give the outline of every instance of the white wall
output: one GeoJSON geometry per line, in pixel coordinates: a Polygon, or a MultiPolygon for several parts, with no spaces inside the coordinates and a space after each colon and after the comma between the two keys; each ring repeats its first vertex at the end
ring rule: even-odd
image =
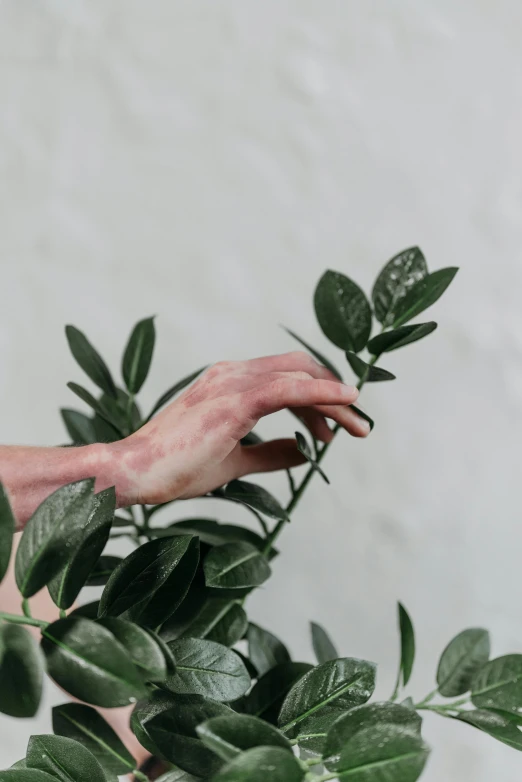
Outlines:
{"type": "MultiPolygon", "coordinates": [[[[433,313],[441,328],[428,340],[388,359],[399,380],[364,392],[365,404],[378,423],[367,443],[340,438],[326,464],[333,487],[315,482],[284,539],[273,581],[252,600],[252,615],[284,636],[298,657],[309,655],[307,620],[323,620],[344,653],[379,661],[381,696],[390,692],[396,664],[395,600],[403,599],[416,619],[420,653],[411,693],[422,697],[432,686],[438,654],[452,635],[467,626],[484,625],[492,629],[496,654],[522,650],[520,599],[520,443],[522,439],[521,190],[522,142],[522,10],[514,1],[282,0],[208,2],[160,0],[3,0],[0,4],[0,249],[1,267],[0,366],[1,442],[56,443],[64,438],[56,408],[73,401],[64,383],[80,376],[67,352],[62,328],[69,321],[84,329],[114,364],[134,320],[156,312],[159,337],[155,366],[144,395],[148,403],[176,378],[207,361],[286,351],[294,346],[277,325],[284,322],[321,347],[327,346],[313,319],[310,295],[325,267],[344,271],[368,287],[382,264],[398,249],[419,242],[433,267],[461,265],[458,280],[433,313]]],[[[521,775],[517,753],[466,727],[426,718],[426,735],[435,749],[425,782],[510,782],[521,775]]],[[[22,757],[29,732],[48,730],[45,708],[37,725],[0,720],[1,765],[22,757]]],[[[264,432],[293,432],[293,421],[282,416],[264,425],[264,432]]],[[[284,493],[285,483],[276,478],[266,484],[284,493]]]]}

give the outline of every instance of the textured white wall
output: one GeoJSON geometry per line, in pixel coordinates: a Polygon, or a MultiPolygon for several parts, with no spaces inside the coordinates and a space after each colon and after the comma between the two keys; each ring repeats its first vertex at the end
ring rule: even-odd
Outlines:
{"type": "MultiPolygon", "coordinates": [[[[274,579],[252,601],[253,616],[285,636],[297,656],[308,655],[307,620],[323,620],[344,653],[379,661],[381,696],[391,688],[396,662],[395,600],[403,599],[416,619],[420,654],[411,692],[419,697],[431,689],[438,653],[452,635],[466,626],[485,625],[493,631],[495,654],[522,650],[519,586],[520,532],[520,444],[522,437],[521,207],[522,65],[520,4],[509,1],[303,0],[226,1],[4,0],[0,3],[0,253],[1,261],[0,366],[1,442],[56,443],[63,439],[57,406],[73,402],[64,384],[80,376],[66,350],[62,324],[73,321],[115,362],[134,320],[156,312],[159,340],[154,370],[144,393],[149,402],[176,378],[207,361],[283,351],[294,347],[277,325],[284,322],[321,347],[327,346],[314,322],[310,294],[326,266],[345,271],[368,287],[382,264],[398,249],[419,242],[433,267],[461,265],[458,280],[433,314],[442,326],[430,340],[388,359],[399,380],[364,392],[365,404],[378,423],[367,443],[340,438],[326,464],[332,488],[316,481],[282,542],[274,579]]],[[[425,782],[509,782],[520,777],[520,757],[463,726],[426,718],[426,735],[435,749],[425,782]]],[[[1,765],[23,756],[27,734],[48,729],[46,708],[36,725],[0,720],[1,765]]],[[[293,431],[293,422],[283,415],[263,426],[264,433],[293,431]]],[[[266,484],[283,493],[285,482],[271,478],[266,484]]],[[[61,698],[49,685],[48,702],[61,698]]]]}

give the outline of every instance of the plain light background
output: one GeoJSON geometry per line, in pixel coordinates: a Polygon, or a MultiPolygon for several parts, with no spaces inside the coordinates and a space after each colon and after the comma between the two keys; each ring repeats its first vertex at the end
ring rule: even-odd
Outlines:
{"type": "MultiPolygon", "coordinates": [[[[385,364],[399,379],[364,391],[363,404],[376,420],[376,430],[365,443],[340,436],[326,462],[331,488],[316,479],[283,538],[273,578],[250,602],[251,617],[284,637],[297,658],[311,657],[307,620],[319,620],[330,630],[342,653],[379,662],[379,697],[390,695],[397,663],[396,599],[404,600],[416,622],[419,658],[409,692],[418,699],[432,689],[439,652],[456,632],[473,625],[492,630],[494,654],[522,651],[520,588],[520,443],[522,439],[521,185],[522,145],[522,13],[519,3],[474,1],[231,0],[219,2],[156,0],[3,0],[0,4],[0,252],[1,263],[0,364],[1,443],[54,444],[65,441],[58,406],[77,406],[65,382],[84,380],[67,352],[62,326],[70,321],[84,330],[114,368],[134,321],[155,312],[159,339],[153,369],[142,396],[147,406],[178,378],[206,362],[287,351],[295,346],[278,325],[287,324],[344,366],[343,354],[328,346],[315,322],[311,301],[315,283],[327,267],[343,271],[369,289],[380,267],[396,252],[414,243],[423,247],[431,268],[461,265],[457,281],[426,318],[439,320],[440,329],[426,341],[390,355],[385,364]]],[[[427,715],[424,732],[434,751],[423,781],[511,782],[522,773],[520,756],[470,728],[427,715]]],[[[0,719],[0,761],[4,766],[24,755],[28,734],[49,731],[49,705],[63,698],[50,684],[36,723],[0,719]]],[[[264,436],[293,433],[295,421],[283,413],[259,428],[264,436]]],[[[278,476],[262,481],[283,499],[287,484],[278,476]]],[[[245,519],[243,513],[219,507],[223,519],[245,519]]],[[[175,513],[203,511],[197,501],[175,513]]]]}

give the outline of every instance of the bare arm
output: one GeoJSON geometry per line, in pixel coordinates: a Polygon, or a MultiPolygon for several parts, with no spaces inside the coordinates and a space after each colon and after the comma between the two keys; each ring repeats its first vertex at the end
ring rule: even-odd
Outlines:
{"type": "Polygon", "coordinates": [[[74,448],[0,446],[0,479],[8,489],[19,524],[23,525],[38,505],[54,490],[67,483],[87,477],[95,477],[97,491],[115,485],[119,505],[162,503],[173,499],[199,496],[234,479],[250,473],[270,471],[295,466],[304,461],[293,439],[276,440],[254,446],[242,446],[239,441],[265,416],[285,408],[289,409],[302,420],[317,439],[327,442],[333,437],[325,419],[331,419],[355,436],[367,436],[369,425],[348,407],[357,400],[358,390],[340,382],[326,369],[305,353],[298,352],[240,362],[223,362],[212,367],[174,402],[136,433],[114,444],[97,444],[74,448]]]}

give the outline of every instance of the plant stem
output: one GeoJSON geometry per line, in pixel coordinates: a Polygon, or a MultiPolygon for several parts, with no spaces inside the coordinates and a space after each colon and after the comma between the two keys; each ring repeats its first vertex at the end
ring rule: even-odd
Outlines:
{"type": "Polygon", "coordinates": [[[43,628],[47,627],[48,623],[45,621],[34,618],[28,616],[24,616],[18,615],[2,612],[0,612],[0,620],[7,621],[11,623],[28,625],[43,628]]]}
{"type": "Polygon", "coordinates": [[[431,705],[427,705],[418,710],[426,710],[431,711],[437,713],[441,716],[452,716],[453,713],[468,713],[469,710],[456,707],[457,706],[447,706],[431,705]]]}
{"type": "Polygon", "coordinates": [[[438,688],[435,689],[435,690],[430,693],[420,702],[414,707],[417,709],[422,709],[425,705],[429,703],[435,698],[438,693],[438,688]]]}
{"type": "Polygon", "coordinates": [[[22,599],[22,609],[24,616],[28,618],[32,618],[32,616],[29,603],[27,598],[22,599]]]}
{"type": "Polygon", "coordinates": [[[64,609],[60,609],[59,615],[61,620],[67,617],[67,614],[65,610],[64,609]]]}
{"type": "Polygon", "coordinates": [[[303,761],[304,764],[308,767],[319,765],[323,763],[323,759],[324,758],[321,757],[317,758],[310,758],[303,761]]]}

